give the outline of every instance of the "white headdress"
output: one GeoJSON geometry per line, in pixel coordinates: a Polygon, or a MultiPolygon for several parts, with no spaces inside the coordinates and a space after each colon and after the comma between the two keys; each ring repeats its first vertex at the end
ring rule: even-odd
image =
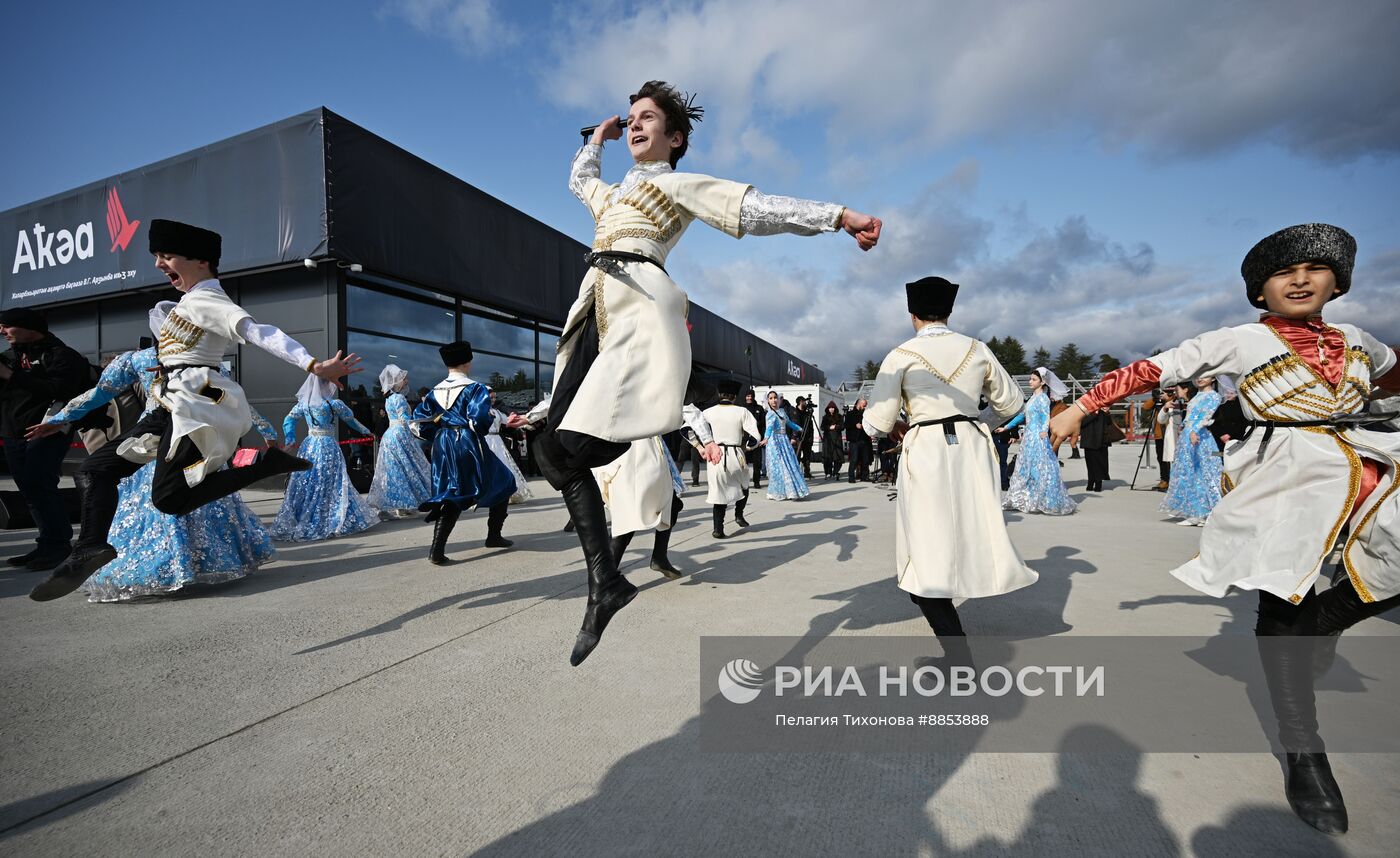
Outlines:
{"type": "Polygon", "coordinates": [[[1218,393],[1225,399],[1233,398],[1238,395],[1238,386],[1235,380],[1232,376],[1224,375],[1215,376],[1216,385],[1218,393]]]}
{"type": "Polygon", "coordinates": [[[394,392],[402,381],[407,378],[408,373],[393,363],[384,366],[379,375],[379,382],[382,392],[386,395],[394,392]]]}
{"type": "Polygon", "coordinates": [[[166,318],[176,305],[175,301],[160,301],[148,312],[148,321],[151,332],[158,339],[166,318]]]}
{"type": "Polygon", "coordinates": [[[1035,372],[1040,377],[1047,389],[1047,395],[1053,400],[1060,400],[1068,395],[1068,388],[1058,377],[1054,372],[1045,367],[1036,367],[1035,372]]]}
{"type": "Polygon", "coordinates": [[[336,386],[334,382],[324,380],[313,374],[308,374],[307,378],[298,391],[297,398],[302,405],[309,407],[325,403],[334,397],[336,386]]]}

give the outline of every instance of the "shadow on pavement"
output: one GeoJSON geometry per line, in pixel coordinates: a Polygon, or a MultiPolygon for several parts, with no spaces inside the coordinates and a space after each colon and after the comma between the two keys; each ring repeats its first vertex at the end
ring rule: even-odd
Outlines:
{"type": "MultiPolygon", "coordinates": [[[[102,780],[83,783],[45,793],[0,806],[0,841],[24,831],[33,831],[75,814],[92,808],[120,794],[134,781],[132,777],[120,781],[102,780]]],[[[97,846],[93,844],[94,851],[98,851],[97,846]]]]}

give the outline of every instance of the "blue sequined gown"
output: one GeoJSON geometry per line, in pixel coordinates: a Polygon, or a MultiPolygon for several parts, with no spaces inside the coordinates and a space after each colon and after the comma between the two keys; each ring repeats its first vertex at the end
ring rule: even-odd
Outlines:
{"type": "Polygon", "coordinates": [[[811,493],[801,472],[800,464],[790,440],[789,429],[800,434],[801,427],[789,419],[785,411],[780,408],[776,411],[767,411],[765,423],[765,464],[768,475],[767,497],[776,500],[804,499],[811,493]]]}
{"type": "Polygon", "coordinates": [[[1218,392],[1207,390],[1196,395],[1190,402],[1172,460],[1169,488],[1159,508],[1161,512],[1194,521],[1203,521],[1221,499],[1221,475],[1223,463],[1219,447],[1207,426],[1223,399],[1218,392]],[[1192,444],[1190,436],[1193,431],[1197,434],[1198,442],[1192,444]]]}
{"type": "MultiPolygon", "coordinates": [[[[150,462],[119,484],[119,504],[107,540],[118,552],[118,557],[94,573],[83,586],[91,602],[114,602],[172,593],[190,584],[211,584],[242,578],[273,558],[275,554],[270,535],[236,493],[205,505],[184,516],[170,516],[155,509],[150,498],[155,464],[150,462]]],[[[147,392],[148,411],[155,405],[149,391],[158,362],[154,348],[120,355],[103,372],[96,388],[72,401],[54,420],[72,420],[101,407],[138,382],[147,392]]],[[[277,440],[273,426],[254,410],[254,426],[267,441],[277,440]]]]}
{"type": "Polygon", "coordinates": [[[393,393],[386,399],[385,406],[390,425],[380,440],[374,476],[368,498],[369,506],[381,512],[416,511],[432,494],[431,467],[417,439],[410,431],[411,410],[405,397],[399,393],[393,393]]]}
{"type": "Polygon", "coordinates": [[[286,417],[282,428],[288,446],[295,442],[297,421],[305,420],[309,427],[308,436],[297,451],[298,456],[311,462],[311,469],[291,474],[283,502],[270,528],[273,538],[282,541],[306,542],[359,533],[378,523],[378,517],[352,485],[336,438],[335,423],[337,417],[358,434],[371,435],[370,431],[359,422],[345,403],[339,400],[331,400],[309,406],[298,403],[286,417]]]}
{"type": "Polygon", "coordinates": [[[1077,505],[1069,496],[1063,481],[1060,464],[1048,437],[1048,426],[1050,415],[1050,404],[1048,395],[1038,391],[1027,403],[1025,410],[1025,427],[1022,431],[1021,448],[1009,488],[1003,498],[1003,507],[1027,513],[1040,513],[1052,515],[1067,515],[1076,511],[1077,505]]]}
{"type": "Polygon", "coordinates": [[[434,492],[423,507],[425,511],[450,500],[464,510],[476,506],[488,508],[507,501],[516,490],[516,482],[511,472],[486,444],[486,437],[494,419],[488,387],[463,376],[449,376],[448,382],[433,389],[419,404],[413,413],[419,436],[432,442],[431,466],[434,492]],[[449,388],[455,392],[448,407],[444,408],[438,398],[449,388]]]}

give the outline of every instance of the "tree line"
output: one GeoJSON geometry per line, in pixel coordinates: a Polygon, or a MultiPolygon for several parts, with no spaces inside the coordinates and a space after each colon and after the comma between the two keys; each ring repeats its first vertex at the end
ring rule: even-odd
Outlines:
{"type": "MultiPolygon", "coordinates": [[[[1046,366],[1061,378],[1070,377],[1084,379],[1096,373],[1105,373],[1119,368],[1122,364],[1117,358],[1105,353],[1096,356],[1085,352],[1075,343],[1069,343],[1063,346],[1054,354],[1043,346],[1037,347],[1028,360],[1025,346],[1015,336],[994,337],[987,341],[988,347],[1007,371],[1014,376],[1027,374],[1037,367],[1046,366]]],[[[853,375],[856,381],[873,380],[878,373],[879,361],[868,360],[855,368],[853,375]]]]}

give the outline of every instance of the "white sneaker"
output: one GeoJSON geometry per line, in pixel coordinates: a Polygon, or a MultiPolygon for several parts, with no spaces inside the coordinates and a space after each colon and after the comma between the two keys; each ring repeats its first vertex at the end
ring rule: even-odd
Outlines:
{"type": "Polygon", "coordinates": [[[1175,523],[1180,526],[1194,526],[1194,523],[1192,519],[1183,519],[1176,522],[1175,523]]]}

